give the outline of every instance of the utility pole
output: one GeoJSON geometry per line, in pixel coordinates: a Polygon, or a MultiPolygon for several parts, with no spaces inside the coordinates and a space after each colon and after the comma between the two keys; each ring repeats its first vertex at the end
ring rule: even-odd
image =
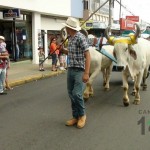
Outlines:
{"type": "Polygon", "coordinates": [[[121,9],[122,7],[121,4],[122,6],[121,2],[122,4],[121,0],[120,1],[120,10],[119,19],[122,18],[121,13],[121,9]]]}
{"type": "Polygon", "coordinates": [[[109,0],[109,24],[108,24],[110,27],[110,31],[108,32],[111,32],[112,20],[112,14],[113,4],[114,0],[109,0]]]}

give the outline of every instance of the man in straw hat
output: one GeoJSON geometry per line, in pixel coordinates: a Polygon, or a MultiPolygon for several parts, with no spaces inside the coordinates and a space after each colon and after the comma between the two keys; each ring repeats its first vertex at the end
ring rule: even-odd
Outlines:
{"type": "Polygon", "coordinates": [[[67,81],[67,86],[68,94],[71,100],[72,114],[73,118],[67,121],[66,124],[68,126],[72,126],[76,124],[78,128],[83,128],[85,125],[86,120],[85,107],[83,96],[83,92],[85,85],[85,84],[89,79],[90,58],[89,48],[86,37],[81,33],[79,31],[81,30],[79,22],[77,19],[70,17],[69,17],[66,22],[62,24],[65,25],[66,29],[68,35],[70,35],[68,39],[68,47],[69,48],[61,50],[65,53],[68,54],[68,62],[67,81]]]}
{"type": "Polygon", "coordinates": [[[0,36],[0,95],[8,94],[4,91],[4,85],[6,74],[6,61],[9,57],[8,53],[6,49],[6,47],[5,38],[2,36],[0,36]]]}

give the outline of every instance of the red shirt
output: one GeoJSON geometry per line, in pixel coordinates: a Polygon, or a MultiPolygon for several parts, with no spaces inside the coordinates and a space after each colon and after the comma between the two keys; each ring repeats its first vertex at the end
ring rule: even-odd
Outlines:
{"type": "Polygon", "coordinates": [[[55,43],[51,43],[50,48],[50,54],[53,54],[51,53],[55,54],[59,54],[59,50],[56,44],[55,43]],[[56,49],[57,49],[57,50],[56,51],[56,49]]]}

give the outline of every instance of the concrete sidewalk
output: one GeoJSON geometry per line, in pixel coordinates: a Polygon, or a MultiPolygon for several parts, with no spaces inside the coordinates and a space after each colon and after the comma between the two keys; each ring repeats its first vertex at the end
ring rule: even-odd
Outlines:
{"type": "Polygon", "coordinates": [[[8,71],[8,77],[9,83],[11,87],[17,86],[22,84],[37,80],[44,78],[46,78],[59,75],[60,74],[65,72],[66,71],[62,71],[58,69],[58,71],[51,71],[51,58],[46,65],[45,63],[44,66],[45,71],[39,71],[39,65],[37,64],[32,64],[32,61],[30,60],[18,62],[12,62],[9,70],[8,71]]]}

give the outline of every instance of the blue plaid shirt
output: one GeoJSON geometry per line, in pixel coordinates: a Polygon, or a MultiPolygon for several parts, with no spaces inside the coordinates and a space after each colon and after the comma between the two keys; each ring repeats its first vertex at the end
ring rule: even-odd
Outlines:
{"type": "Polygon", "coordinates": [[[89,46],[86,38],[82,33],[78,32],[77,32],[74,37],[70,37],[68,41],[68,67],[76,67],[85,69],[85,59],[84,52],[88,50],[89,50],[89,46]]]}

